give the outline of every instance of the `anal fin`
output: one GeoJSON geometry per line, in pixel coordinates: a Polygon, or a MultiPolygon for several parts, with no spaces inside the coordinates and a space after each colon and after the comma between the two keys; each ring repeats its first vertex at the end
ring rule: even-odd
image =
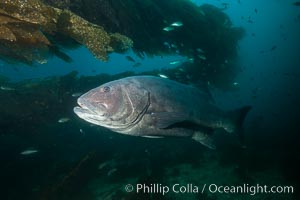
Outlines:
{"type": "Polygon", "coordinates": [[[197,131],[198,132],[196,132],[192,135],[192,139],[211,149],[216,149],[216,147],[213,140],[212,136],[208,134],[197,131]]]}
{"type": "Polygon", "coordinates": [[[160,138],[164,138],[161,136],[154,136],[146,135],[141,137],[149,138],[153,138],[157,139],[160,138]]]}

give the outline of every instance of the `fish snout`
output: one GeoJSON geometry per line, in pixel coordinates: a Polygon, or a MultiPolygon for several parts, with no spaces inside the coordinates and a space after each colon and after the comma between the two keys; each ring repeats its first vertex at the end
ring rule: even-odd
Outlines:
{"type": "Polygon", "coordinates": [[[88,109],[88,106],[87,108],[86,103],[83,99],[83,97],[82,99],[81,97],[77,99],[77,103],[80,107],[84,109],[88,109]]]}
{"type": "Polygon", "coordinates": [[[81,109],[82,110],[86,111],[84,112],[90,112],[88,113],[100,116],[106,116],[107,114],[107,110],[106,105],[98,101],[94,101],[90,102],[91,101],[86,101],[86,100],[82,98],[78,98],[77,103],[81,109]]]}

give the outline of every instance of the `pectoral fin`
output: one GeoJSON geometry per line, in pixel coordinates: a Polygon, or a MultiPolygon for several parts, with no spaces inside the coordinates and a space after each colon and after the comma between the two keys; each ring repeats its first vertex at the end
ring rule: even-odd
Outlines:
{"type": "Polygon", "coordinates": [[[198,142],[211,149],[216,149],[216,147],[213,140],[211,135],[204,133],[200,132],[196,132],[192,135],[192,139],[193,139],[198,142]]]}
{"type": "Polygon", "coordinates": [[[153,125],[158,128],[163,129],[168,127],[176,123],[182,122],[187,120],[188,119],[187,115],[183,113],[171,112],[161,112],[159,113],[151,113],[151,117],[153,121],[153,125]]]}

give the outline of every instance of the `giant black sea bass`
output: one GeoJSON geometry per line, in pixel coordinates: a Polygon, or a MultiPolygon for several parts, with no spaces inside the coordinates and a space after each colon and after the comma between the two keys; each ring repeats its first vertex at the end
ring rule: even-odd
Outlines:
{"type": "Polygon", "coordinates": [[[206,92],[191,86],[182,84],[171,80],[152,76],[133,76],[109,82],[91,90],[79,97],[77,101],[79,106],[74,108],[74,112],[81,118],[89,122],[109,129],[115,132],[132,136],[155,137],[166,137],[171,136],[191,138],[210,148],[215,148],[212,137],[214,131],[221,128],[230,133],[238,133],[241,129],[242,124],[247,113],[250,109],[250,106],[246,106],[233,111],[224,111],[217,107],[213,102],[210,95],[206,92]]]}

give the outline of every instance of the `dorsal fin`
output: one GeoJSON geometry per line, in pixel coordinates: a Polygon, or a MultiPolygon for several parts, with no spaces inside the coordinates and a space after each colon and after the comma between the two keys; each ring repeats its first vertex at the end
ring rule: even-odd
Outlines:
{"type": "Polygon", "coordinates": [[[213,96],[210,91],[208,82],[198,81],[198,82],[193,84],[193,87],[197,88],[203,95],[205,97],[206,97],[209,102],[213,103],[215,102],[213,96]]]}

